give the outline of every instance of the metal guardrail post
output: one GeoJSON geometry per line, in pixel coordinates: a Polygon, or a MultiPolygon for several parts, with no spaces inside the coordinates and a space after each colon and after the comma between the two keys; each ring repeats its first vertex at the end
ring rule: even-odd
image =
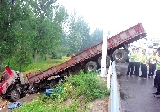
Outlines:
{"type": "Polygon", "coordinates": [[[112,71],[112,67],[111,64],[112,66],[112,61],[110,61],[110,65],[108,70],[107,79],[107,86],[108,90],[110,90],[111,82],[112,71]]]}
{"type": "Polygon", "coordinates": [[[111,86],[111,95],[110,93],[111,97],[110,95],[111,99],[111,108],[110,106],[111,112],[120,112],[120,101],[119,94],[118,90],[119,92],[118,88],[117,75],[115,66],[115,62],[116,61],[112,62],[112,71],[111,86]]]}

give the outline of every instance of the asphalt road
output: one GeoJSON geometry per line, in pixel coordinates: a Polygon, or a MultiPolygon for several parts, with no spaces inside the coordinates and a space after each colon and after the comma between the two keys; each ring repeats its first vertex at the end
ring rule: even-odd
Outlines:
{"type": "Polygon", "coordinates": [[[119,76],[118,77],[118,81],[120,85],[120,90],[121,104],[123,112],[160,112],[160,98],[158,98],[154,97],[153,92],[156,92],[156,88],[153,85],[153,78],[150,78],[144,79],[140,77],[136,76],[131,76],[121,75],[119,76]]]}

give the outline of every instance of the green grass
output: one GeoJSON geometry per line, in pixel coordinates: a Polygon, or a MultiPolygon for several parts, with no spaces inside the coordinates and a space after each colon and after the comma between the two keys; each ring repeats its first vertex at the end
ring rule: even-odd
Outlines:
{"type": "MultiPolygon", "coordinates": [[[[52,59],[48,58],[46,61],[38,60],[38,62],[29,64],[28,66],[24,67],[21,68],[22,70],[22,72],[24,75],[30,72],[34,72],[39,70],[39,69],[43,71],[44,70],[48,69],[48,68],[53,66],[58,65],[70,59],[70,57],[62,57],[62,59],[52,59]]],[[[17,67],[13,64],[15,63],[10,62],[10,67],[11,69],[19,71],[20,70],[20,67],[17,67]]],[[[4,64],[4,68],[5,67],[6,64],[7,66],[8,61],[5,61],[4,64]]],[[[3,67],[3,71],[4,69],[3,67]]]]}
{"type": "Polygon", "coordinates": [[[43,95],[41,96],[29,103],[25,103],[19,108],[14,110],[14,112],[86,112],[89,108],[89,103],[98,98],[104,98],[108,96],[110,92],[108,91],[106,87],[106,83],[101,79],[96,76],[96,74],[90,73],[86,74],[81,71],[78,75],[74,75],[67,78],[65,83],[60,83],[62,84],[57,85],[57,87],[53,89],[53,92],[50,97],[43,95]]]}
{"type": "Polygon", "coordinates": [[[70,57],[62,57],[62,59],[49,59],[45,61],[40,61],[36,63],[29,64],[28,66],[23,68],[23,74],[25,74],[29,72],[39,71],[37,70],[41,69],[39,70],[45,70],[52,66],[55,66],[60,64],[70,59],[70,57]]]}

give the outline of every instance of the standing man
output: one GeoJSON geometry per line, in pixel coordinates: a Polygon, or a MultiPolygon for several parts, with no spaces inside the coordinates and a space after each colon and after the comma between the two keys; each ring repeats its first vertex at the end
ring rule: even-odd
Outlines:
{"type": "Polygon", "coordinates": [[[158,52],[153,50],[153,54],[150,55],[152,56],[150,56],[148,61],[149,65],[149,72],[148,76],[153,77],[154,73],[156,69],[156,60],[157,56],[156,53],[158,52]]]}
{"type": "Polygon", "coordinates": [[[127,75],[131,74],[129,75],[132,76],[133,74],[134,69],[135,55],[135,48],[132,48],[132,50],[129,54],[129,63],[127,75]]]}
{"type": "Polygon", "coordinates": [[[141,54],[138,47],[137,49],[136,47],[135,60],[135,70],[134,74],[137,76],[139,76],[139,72],[140,64],[140,58],[141,54]]]}
{"type": "Polygon", "coordinates": [[[157,92],[156,92],[152,94],[160,95],[160,48],[158,48],[157,51],[157,56],[156,60],[157,62],[156,71],[156,75],[154,81],[154,86],[157,86],[157,92]]]}
{"type": "Polygon", "coordinates": [[[141,67],[142,75],[139,77],[147,78],[147,65],[148,59],[147,58],[146,49],[144,49],[143,48],[142,53],[140,57],[141,67]]]}

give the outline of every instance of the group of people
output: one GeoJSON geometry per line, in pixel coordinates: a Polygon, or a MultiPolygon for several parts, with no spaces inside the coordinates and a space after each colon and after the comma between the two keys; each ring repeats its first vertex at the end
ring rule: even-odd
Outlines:
{"type": "Polygon", "coordinates": [[[132,48],[130,52],[129,53],[129,63],[127,75],[131,75],[129,76],[135,75],[140,77],[147,78],[147,76],[148,74],[148,77],[153,77],[156,70],[156,72],[155,76],[156,75],[154,79],[154,86],[157,87],[157,92],[153,94],[160,95],[160,48],[156,49],[158,50],[153,50],[153,53],[150,55],[147,54],[146,49],[142,49],[142,51],[139,50],[139,48],[132,48]],[[149,66],[149,73],[147,74],[147,69],[149,66]],[[139,74],[139,70],[141,67],[141,74],[139,74]]]}

